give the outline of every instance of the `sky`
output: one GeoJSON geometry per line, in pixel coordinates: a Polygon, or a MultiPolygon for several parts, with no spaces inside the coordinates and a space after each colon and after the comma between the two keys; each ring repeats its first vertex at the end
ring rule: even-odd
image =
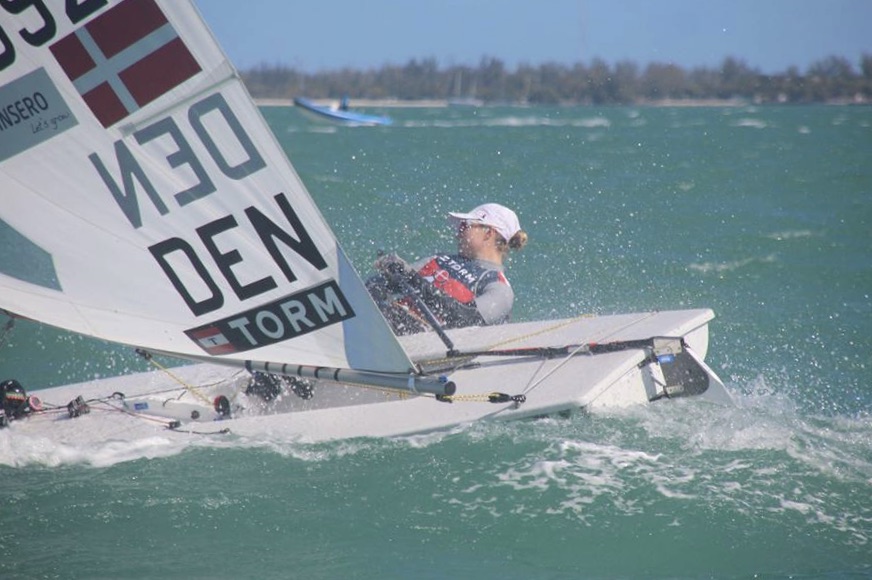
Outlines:
{"type": "Polygon", "coordinates": [[[628,60],[643,66],[651,62],[674,64],[686,69],[697,67],[717,68],[726,57],[734,57],[765,73],[779,73],[794,65],[803,73],[809,65],[830,56],[845,56],[858,72],[861,55],[872,55],[872,0],[303,0],[197,0],[198,7],[235,66],[243,70],[260,65],[285,65],[307,72],[352,68],[373,70],[386,64],[403,65],[413,59],[435,58],[440,68],[458,65],[477,66],[483,58],[497,58],[513,71],[520,63],[535,66],[548,62],[570,65],[599,58],[611,65],[628,60]]]}

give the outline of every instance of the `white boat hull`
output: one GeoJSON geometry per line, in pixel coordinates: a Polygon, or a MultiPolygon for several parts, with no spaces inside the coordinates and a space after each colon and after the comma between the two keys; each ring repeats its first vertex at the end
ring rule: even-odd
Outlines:
{"type": "MultiPolygon", "coordinates": [[[[534,356],[478,356],[466,366],[446,373],[458,388],[453,402],[438,401],[433,396],[389,392],[319,381],[308,400],[287,391],[271,403],[243,393],[251,377],[246,371],[215,365],[203,364],[99,380],[30,392],[43,400],[46,411],[9,424],[9,436],[39,436],[56,442],[133,441],[169,431],[176,436],[227,433],[244,437],[274,437],[312,442],[361,437],[391,437],[432,431],[479,420],[513,420],[583,409],[592,412],[686,395],[714,403],[730,403],[730,397],[719,378],[702,362],[707,350],[709,321],[714,317],[710,310],[692,310],[581,318],[574,320],[512,324],[487,328],[462,329],[449,333],[456,345],[466,352],[494,348],[546,347],[633,340],[655,337],[682,337],[683,346],[671,362],[654,362],[648,349],[632,348],[615,352],[546,358],[534,356]],[[80,396],[89,403],[90,412],[71,419],[65,405],[80,396]],[[221,417],[210,404],[219,395],[227,397],[233,411],[230,418],[221,417]],[[524,401],[486,402],[490,393],[524,396],[524,401]]],[[[433,333],[404,338],[404,346],[417,362],[443,357],[446,349],[433,333]]]]}

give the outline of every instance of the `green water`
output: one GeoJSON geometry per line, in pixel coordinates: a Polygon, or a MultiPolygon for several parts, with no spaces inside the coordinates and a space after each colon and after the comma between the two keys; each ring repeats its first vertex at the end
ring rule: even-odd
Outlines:
{"type": "MultiPolygon", "coordinates": [[[[822,106],[741,108],[549,108],[391,109],[391,128],[348,128],[312,124],[293,109],[267,108],[264,114],[353,261],[364,274],[379,248],[413,258],[454,244],[443,214],[493,200],[516,208],[531,243],[509,265],[518,319],[706,306],[716,311],[708,360],[738,400],[734,409],[711,408],[684,401],[601,416],[470,427],[424,437],[304,446],[278,441],[215,440],[192,444],[163,436],[137,450],[103,446],[72,457],[0,434],[0,578],[302,578],[859,577],[872,575],[872,169],[872,108],[822,106]]],[[[130,352],[19,321],[0,349],[0,373],[36,388],[141,368],[130,352]]]]}

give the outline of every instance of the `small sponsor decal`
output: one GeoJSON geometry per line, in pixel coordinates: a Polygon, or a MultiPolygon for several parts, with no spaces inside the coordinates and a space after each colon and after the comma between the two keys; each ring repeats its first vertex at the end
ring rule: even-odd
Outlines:
{"type": "Polygon", "coordinates": [[[331,280],[317,286],[301,291],[266,304],[187,331],[187,335],[201,348],[211,355],[220,355],[249,350],[285,341],[352,318],[356,315],[335,281],[331,280]]]}
{"type": "Polygon", "coordinates": [[[78,122],[45,70],[40,68],[0,87],[0,162],[12,157],[52,138],[77,125],[78,122]]]}

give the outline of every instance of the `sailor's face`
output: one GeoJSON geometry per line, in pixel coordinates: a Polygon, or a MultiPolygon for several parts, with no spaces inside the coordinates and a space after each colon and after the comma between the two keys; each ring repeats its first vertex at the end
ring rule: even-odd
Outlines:
{"type": "Polygon", "coordinates": [[[460,254],[467,257],[474,258],[478,256],[482,248],[486,245],[488,240],[491,235],[491,227],[467,221],[463,221],[459,223],[457,230],[458,249],[460,254]]]}

